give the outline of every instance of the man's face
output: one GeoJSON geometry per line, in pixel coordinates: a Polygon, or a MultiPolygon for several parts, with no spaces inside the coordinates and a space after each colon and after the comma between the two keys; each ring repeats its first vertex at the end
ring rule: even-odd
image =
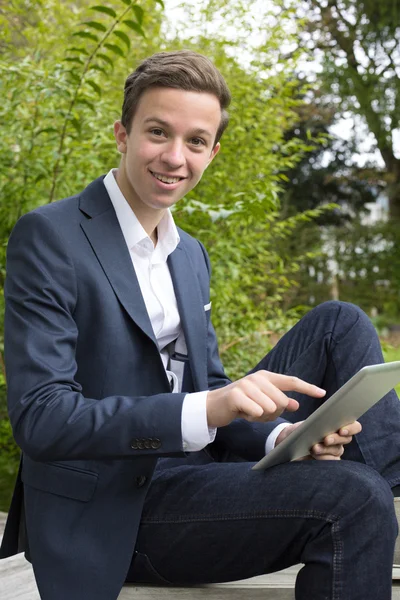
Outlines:
{"type": "Polygon", "coordinates": [[[144,92],[139,101],[129,136],[120,121],[113,125],[118,149],[123,155],[117,178],[121,189],[132,208],[138,215],[161,211],[172,206],[192,189],[200,180],[204,171],[219,150],[219,144],[213,146],[221,118],[221,111],[218,99],[212,94],[179,90],[171,88],[155,87],[144,92]]]}

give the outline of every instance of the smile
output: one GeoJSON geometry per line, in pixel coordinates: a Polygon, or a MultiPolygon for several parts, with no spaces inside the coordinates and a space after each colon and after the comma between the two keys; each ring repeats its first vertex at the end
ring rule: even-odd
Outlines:
{"type": "Polygon", "coordinates": [[[162,182],[168,184],[174,184],[184,179],[184,177],[174,176],[174,177],[156,173],[151,171],[150,172],[154,178],[162,182]]]}

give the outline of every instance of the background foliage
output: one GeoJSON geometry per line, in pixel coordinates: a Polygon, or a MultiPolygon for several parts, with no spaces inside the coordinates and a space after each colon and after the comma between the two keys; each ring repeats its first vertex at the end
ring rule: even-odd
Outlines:
{"type": "Polygon", "coordinates": [[[400,203],[400,7],[398,0],[371,1],[345,0],[304,0],[300,2],[282,0],[279,5],[285,10],[291,8],[295,15],[293,22],[298,34],[296,48],[303,49],[303,60],[297,64],[296,74],[311,83],[305,103],[299,114],[300,121],[296,128],[302,136],[307,129],[322,131],[340,131],[342,137],[328,137],[325,148],[318,147],[290,172],[284,206],[290,209],[319,206],[325,202],[337,202],[342,209],[332,214],[328,221],[318,221],[319,230],[310,235],[315,249],[319,242],[321,254],[317,261],[304,264],[298,280],[300,295],[292,294],[292,301],[304,300],[307,288],[314,289],[308,296],[311,303],[320,301],[326,291],[341,299],[356,300],[370,314],[380,313],[381,317],[394,327],[399,322],[400,308],[399,235],[400,203]],[[371,220],[370,213],[371,203],[390,207],[385,219],[371,220]],[[326,224],[335,226],[324,230],[326,224]]]}

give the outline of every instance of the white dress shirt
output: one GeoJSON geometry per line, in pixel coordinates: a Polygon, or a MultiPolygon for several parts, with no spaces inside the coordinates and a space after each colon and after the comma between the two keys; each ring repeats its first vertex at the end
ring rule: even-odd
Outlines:
{"type": "MultiPolygon", "coordinates": [[[[175,249],[179,242],[179,235],[170,211],[166,211],[157,228],[158,240],[155,247],[123,195],[116,181],[113,169],[104,177],[104,184],[109,195],[128,248],[159,349],[161,358],[174,392],[180,392],[180,381],[172,371],[168,371],[169,355],[168,345],[175,340],[179,340],[180,351],[185,350],[185,343],[171,277],[167,262],[168,257],[175,249]]],[[[215,439],[216,429],[207,427],[206,406],[207,391],[186,394],[182,408],[181,422],[183,446],[184,451],[199,451],[215,439]]]]}
{"type": "MultiPolygon", "coordinates": [[[[176,339],[180,346],[179,350],[185,352],[186,347],[171,276],[167,263],[168,256],[175,250],[180,240],[171,212],[167,209],[157,228],[157,243],[155,247],[123,195],[115,179],[116,170],[111,170],[104,179],[104,184],[111,200],[134,266],[143,298],[157,342],[163,364],[171,384],[173,392],[180,392],[180,381],[173,371],[168,370],[170,356],[168,345],[176,339]]],[[[207,427],[206,406],[207,391],[186,394],[182,408],[181,424],[183,447],[185,451],[199,451],[215,439],[216,429],[207,427]]],[[[287,424],[283,424],[276,427],[270,434],[266,442],[266,454],[273,449],[276,439],[280,432],[287,424]]]]}

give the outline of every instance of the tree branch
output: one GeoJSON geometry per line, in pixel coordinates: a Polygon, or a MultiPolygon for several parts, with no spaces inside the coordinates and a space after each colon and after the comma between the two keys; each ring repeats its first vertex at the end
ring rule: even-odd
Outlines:
{"type": "Polygon", "coordinates": [[[57,158],[53,170],[52,185],[49,197],[48,203],[50,203],[54,200],[55,190],[59,173],[60,173],[60,164],[64,146],[67,130],[72,112],[77,100],[86,75],[88,71],[92,61],[97,53],[111,34],[115,28],[132,8],[130,4],[127,9],[115,20],[113,24],[98,43],[92,53],[88,58],[86,62],[79,82],[76,87],[74,95],[70,103],[64,123],[60,139],[60,142],[57,153],[57,158]]]}
{"type": "Polygon", "coordinates": [[[322,26],[328,34],[337,44],[345,54],[348,66],[347,70],[354,87],[354,92],[359,103],[369,128],[374,135],[380,152],[388,170],[392,170],[395,159],[391,142],[388,142],[388,138],[384,127],[379,116],[372,107],[372,102],[370,85],[365,82],[357,67],[361,66],[355,55],[354,46],[355,39],[346,36],[340,31],[338,19],[332,14],[332,5],[336,6],[335,0],[329,0],[328,6],[322,6],[318,0],[311,0],[312,5],[320,9],[322,26]]]}

